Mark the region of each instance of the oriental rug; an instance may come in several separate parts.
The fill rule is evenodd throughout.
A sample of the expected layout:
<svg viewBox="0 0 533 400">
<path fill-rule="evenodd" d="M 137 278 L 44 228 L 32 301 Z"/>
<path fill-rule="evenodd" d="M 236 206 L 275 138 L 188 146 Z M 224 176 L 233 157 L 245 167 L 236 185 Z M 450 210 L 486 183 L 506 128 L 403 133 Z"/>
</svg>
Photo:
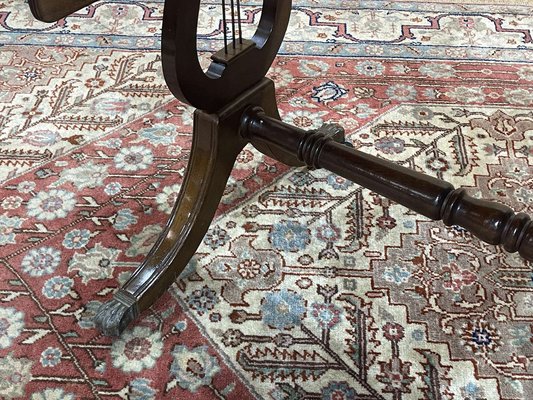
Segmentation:
<svg viewBox="0 0 533 400">
<path fill-rule="evenodd" d="M 52 25 L 33 21 L 25 2 L 6 0 L 0 6 L 0 399 L 272 399 L 461 399 L 533 399 L 533 266 L 501 249 L 481 243 L 463 230 L 435 223 L 350 182 L 322 170 L 291 169 L 247 147 L 240 156 L 214 222 L 194 258 L 167 294 L 117 339 L 105 338 L 94 329 L 93 314 L 143 259 L 166 222 L 186 168 L 191 140 L 191 109 L 173 99 L 163 80 L 159 55 L 162 1 L 102 1 Z M 275 81 L 283 119 L 308 130 L 330 121 L 343 125 L 355 147 L 468 188 L 473 195 L 496 199 L 518 211 L 533 214 L 533 5 L 525 1 L 463 1 L 296 0 L 287 38 L 269 76 Z M 220 46 L 220 36 L 212 33 L 219 22 L 214 1 L 204 1 L 198 45 L 204 55 Z M 259 1 L 242 1 L 246 32 L 251 32 L 260 15 Z"/>
</svg>

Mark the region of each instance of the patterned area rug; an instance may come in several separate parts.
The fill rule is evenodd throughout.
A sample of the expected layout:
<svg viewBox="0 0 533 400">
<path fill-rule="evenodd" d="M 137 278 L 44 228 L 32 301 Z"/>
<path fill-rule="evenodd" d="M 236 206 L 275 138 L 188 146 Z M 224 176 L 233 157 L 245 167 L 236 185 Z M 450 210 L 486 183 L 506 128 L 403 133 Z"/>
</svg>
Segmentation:
<svg viewBox="0 0 533 400">
<path fill-rule="evenodd" d="M 185 171 L 191 139 L 191 110 L 172 98 L 163 81 L 159 57 L 162 1 L 102 1 L 54 25 L 33 21 L 24 2 L 8 0 L 0 6 L 0 398 L 5 399 L 433 399 L 533 399 L 533 283 L 531 265 L 460 230 L 432 222 L 328 172 L 290 169 L 247 147 L 240 156 L 216 218 L 193 260 L 170 291 L 118 339 L 103 338 L 93 327 L 93 313 L 131 273 L 146 254 L 165 224 Z M 276 82 L 283 119 L 308 130 L 330 120 L 342 124 L 357 148 L 467 187 L 473 195 L 494 199 L 533 215 L 533 7 L 520 2 L 439 2 L 296 0 L 287 38 L 270 75 Z M 220 47 L 220 35 L 209 35 L 219 21 L 213 1 L 204 1 L 199 49 L 207 51 Z M 245 1 L 246 32 L 252 31 L 260 12 L 257 1 Z"/>
</svg>

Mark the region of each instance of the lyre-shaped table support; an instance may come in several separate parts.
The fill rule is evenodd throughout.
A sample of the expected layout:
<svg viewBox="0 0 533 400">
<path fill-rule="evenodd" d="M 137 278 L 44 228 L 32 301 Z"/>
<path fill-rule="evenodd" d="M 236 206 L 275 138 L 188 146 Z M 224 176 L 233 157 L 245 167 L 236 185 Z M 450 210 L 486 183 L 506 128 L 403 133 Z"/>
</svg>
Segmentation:
<svg viewBox="0 0 533 400">
<path fill-rule="evenodd" d="M 183 270 L 198 247 L 212 220 L 237 156 L 248 142 L 267 155 L 293 166 L 304 165 L 314 168 L 325 168 L 391 199 L 434 220 L 442 220 L 448 225 L 459 225 L 488 243 L 503 244 L 507 251 L 520 253 L 525 259 L 533 261 L 533 223 L 527 214 L 515 214 L 510 208 L 497 203 L 471 198 L 461 189 L 456 190 L 451 184 L 353 149 L 344 143 L 344 130 L 336 125 L 327 125 L 316 131 L 308 132 L 281 122 L 278 114 L 273 83 L 265 78 L 218 113 L 210 114 L 196 110 L 194 121 L 193 142 L 188 169 L 169 223 L 147 258 L 109 303 L 103 305 L 96 318 L 97 327 L 107 335 L 118 335 L 138 315 L 153 304 L 174 281 Z"/>
</svg>

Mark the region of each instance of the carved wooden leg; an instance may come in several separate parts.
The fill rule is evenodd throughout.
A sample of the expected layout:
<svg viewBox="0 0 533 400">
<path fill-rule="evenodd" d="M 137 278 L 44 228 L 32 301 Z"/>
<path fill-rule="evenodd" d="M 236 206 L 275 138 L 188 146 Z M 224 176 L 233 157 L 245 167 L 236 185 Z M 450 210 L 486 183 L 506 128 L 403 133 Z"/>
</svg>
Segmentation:
<svg viewBox="0 0 533 400">
<path fill-rule="evenodd" d="M 144 261 L 137 269 L 123 287 L 117 291 L 112 300 L 102 306 L 95 318 L 96 325 L 105 335 L 119 335 L 135 317 L 154 303 L 167 289 L 184 269 L 206 233 L 222 196 L 236 158 L 247 142 L 239 134 L 239 130 L 241 118 L 246 108 L 253 104 L 259 104 L 266 109 L 269 116 L 279 119 L 272 81 L 264 80 L 254 88 L 244 94 L 231 104 L 216 114 L 209 114 L 199 111 L 195 111 L 193 141 L 189 163 L 182 187 L 166 228 Z M 291 157 L 287 156 L 285 160 L 291 162 Z M 293 163 L 302 164 L 294 158 Z"/>
<path fill-rule="evenodd" d="M 243 121 L 243 132 L 254 145 L 278 147 L 297 155 L 302 162 L 313 168 L 325 168 L 434 220 L 443 220 L 444 224 L 461 226 L 485 242 L 497 245 L 502 244 L 508 252 L 518 252 L 525 260 L 533 261 L 533 223 L 530 217 L 524 213 L 516 214 L 508 207 L 498 203 L 474 198 L 467 195 L 463 189 L 456 189 L 449 183 L 398 165 L 394 163 L 347 147 L 333 140 L 326 132 L 318 131 L 307 132 L 270 118 L 256 108 L 248 111 Z"/>
</svg>

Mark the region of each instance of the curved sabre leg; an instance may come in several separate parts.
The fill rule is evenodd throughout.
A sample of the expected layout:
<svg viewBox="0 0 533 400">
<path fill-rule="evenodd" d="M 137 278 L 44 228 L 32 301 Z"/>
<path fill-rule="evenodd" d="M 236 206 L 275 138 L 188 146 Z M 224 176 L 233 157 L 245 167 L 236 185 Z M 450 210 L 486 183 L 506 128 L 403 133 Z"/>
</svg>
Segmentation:
<svg viewBox="0 0 533 400">
<path fill-rule="evenodd" d="M 217 114 L 209 114 L 196 110 L 194 117 L 193 143 L 187 172 L 179 195 L 166 228 L 144 261 L 125 284 L 115 294 L 113 299 L 102 306 L 95 318 L 96 327 L 107 335 L 117 336 L 143 311 L 150 307 L 168 288 L 183 270 L 201 242 L 214 216 L 237 156 L 248 142 L 239 135 L 240 121 L 245 109 L 251 105 L 256 104 L 266 108 L 270 116 L 278 119 L 273 83 L 266 79 L 253 89 L 245 93 Z"/>
<path fill-rule="evenodd" d="M 193 139 L 190 160 L 181 190 L 166 228 L 144 261 L 137 269 L 123 287 L 116 292 L 113 300 L 103 305 L 96 317 L 96 325 L 105 335 L 119 335 L 136 316 L 149 307 L 162 295 L 184 269 L 203 238 L 211 222 L 224 191 L 228 179 L 237 156 L 245 143 L 239 139 L 221 136 L 219 119 L 215 116 L 196 111 L 195 115 Z"/>
</svg>

